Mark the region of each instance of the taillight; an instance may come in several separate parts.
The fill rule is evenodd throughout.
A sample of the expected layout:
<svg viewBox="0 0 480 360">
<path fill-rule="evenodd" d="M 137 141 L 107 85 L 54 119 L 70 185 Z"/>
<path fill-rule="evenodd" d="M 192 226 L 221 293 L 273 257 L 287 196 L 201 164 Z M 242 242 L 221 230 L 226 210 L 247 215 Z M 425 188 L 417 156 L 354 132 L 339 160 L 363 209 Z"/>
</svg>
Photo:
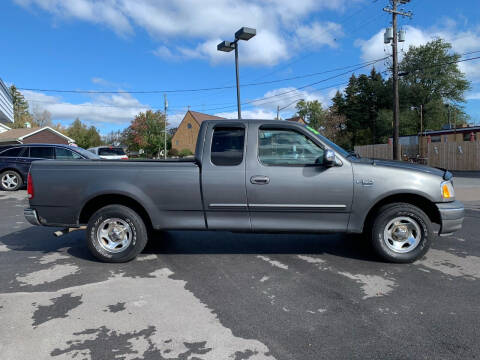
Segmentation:
<svg viewBox="0 0 480 360">
<path fill-rule="evenodd" d="M 27 182 L 27 191 L 28 197 L 29 199 L 33 199 L 34 195 L 34 191 L 33 180 L 30 172 L 28 173 Z"/>
<path fill-rule="evenodd" d="M 128 160 L 128 156 L 123 156 L 122 158 L 121 156 L 121 160 Z"/>
</svg>

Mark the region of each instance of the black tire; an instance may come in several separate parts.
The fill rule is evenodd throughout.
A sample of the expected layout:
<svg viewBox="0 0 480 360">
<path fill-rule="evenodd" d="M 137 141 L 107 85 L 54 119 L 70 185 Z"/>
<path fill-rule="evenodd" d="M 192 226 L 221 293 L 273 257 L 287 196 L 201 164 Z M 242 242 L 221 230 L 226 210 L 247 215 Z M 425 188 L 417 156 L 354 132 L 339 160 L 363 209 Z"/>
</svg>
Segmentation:
<svg viewBox="0 0 480 360">
<path fill-rule="evenodd" d="M 406 203 L 392 203 L 384 206 L 379 209 L 371 227 L 371 240 L 374 249 L 379 256 L 386 261 L 396 263 L 411 263 L 423 257 L 430 247 L 434 234 L 431 221 L 424 211 L 413 205 Z M 418 236 L 419 240 L 414 247 L 406 243 L 406 248 L 395 251 L 391 248 L 395 242 L 386 240 L 383 232 L 388 231 L 387 227 L 391 221 L 398 218 L 405 218 L 404 222 L 412 221 L 416 223 L 419 229 Z M 417 234 L 416 229 L 413 234 Z M 411 251 L 407 248 L 411 246 Z M 407 251 L 402 253 L 397 251 Z M 387 243 L 391 244 L 389 248 Z"/>
<path fill-rule="evenodd" d="M 87 245 L 91 253 L 98 259 L 104 262 L 115 263 L 127 262 L 135 258 L 144 248 L 148 240 L 148 231 L 142 218 L 132 209 L 122 205 L 109 205 L 97 210 L 89 220 L 87 228 Z M 110 242 L 108 238 L 99 236 L 100 226 L 106 232 L 111 226 L 115 227 L 117 223 L 120 229 L 126 229 L 121 233 L 124 235 L 132 234 L 125 237 L 131 241 L 125 240 L 129 244 L 118 249 L 108 250 L 107 247 L 111 244 L 115 245 L 114 241 Z M 113 219 L 119 219 L 114 222 Z"/>
<path fill-rule="evenodd" d="M 13 170 L 9 170 L 2 172 L 0 175 L 0 188 L 5 191 L 16 191 L 22 187 L 23 185 L 23 180 L 20 174 L 17 172 Z M 15 186 L 11 187 L 5 185 L 4 182 L 6 176 L 14 177 L 15 178 L 17 183 Z"/>
</svg>

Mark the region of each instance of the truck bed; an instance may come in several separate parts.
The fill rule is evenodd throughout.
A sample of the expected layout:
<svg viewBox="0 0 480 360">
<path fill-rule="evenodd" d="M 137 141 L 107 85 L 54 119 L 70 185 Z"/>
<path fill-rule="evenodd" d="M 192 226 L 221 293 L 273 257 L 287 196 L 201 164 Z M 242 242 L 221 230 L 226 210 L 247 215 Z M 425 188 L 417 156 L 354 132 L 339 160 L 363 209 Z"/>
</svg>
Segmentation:
<svg viewBox="0 0 480 360">
<path fill-rule="evenodd" d="M 106 194 L 124 195 L 130 197 L 142 204 L 150 215 L 153 223 L 163 228 L 177 228 L 180 221 L 185 228 L 184 217 L 189 219 L 187 228 L 201 228 L 205 226 L 200 186 L 200 169 L 193 158 L 177 160 L 115 160 L 37 161 L 32 164 L 31 172 L 33 179 L 35 195 L 30 204 L 38 209 L 47 224 L 67 224 L 78 225 L 79 211 L 84 208 L 85 204 Z M 55 189 L 55 205 L 52 204 L 50 189 Z M 58 207 L 62 207 L 62 211 L 58 211 Z"/>
</svg>

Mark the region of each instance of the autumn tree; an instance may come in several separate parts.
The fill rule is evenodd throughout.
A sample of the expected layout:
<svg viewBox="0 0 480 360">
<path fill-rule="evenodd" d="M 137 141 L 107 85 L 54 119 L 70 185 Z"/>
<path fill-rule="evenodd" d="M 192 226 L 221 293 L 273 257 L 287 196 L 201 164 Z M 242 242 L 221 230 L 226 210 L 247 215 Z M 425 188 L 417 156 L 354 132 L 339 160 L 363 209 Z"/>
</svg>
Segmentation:
<svg viewBox="0 0 480 360">
<path fill-rule="evenodd" d="M 130 150 L 138 151 L 137 150 L 143 149 L 148 156 L 154 156 L 164 149 L 164 140 L 165 136 L 164 132 L 165 126 L 165 116 L 163 112 L 148 110 L 145 112 L 140 112 L 131 123 L 124 133 L 124 137 Z M 168 144 L 168 138 L 167 140 L 167 146 Z"/>
</svg>

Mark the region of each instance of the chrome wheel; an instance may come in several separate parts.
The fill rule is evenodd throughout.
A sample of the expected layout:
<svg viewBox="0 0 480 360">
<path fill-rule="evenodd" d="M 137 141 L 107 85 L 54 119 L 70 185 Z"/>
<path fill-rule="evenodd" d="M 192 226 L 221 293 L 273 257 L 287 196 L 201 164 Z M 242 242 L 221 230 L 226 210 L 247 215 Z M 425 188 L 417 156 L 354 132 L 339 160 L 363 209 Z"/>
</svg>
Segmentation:
<svg viewBox="0 0 480 360">
<path fill-rule="evenodd" d="M 397 253 L 407 253 L 415 249 L 418 245 L 422 237 L 422 233 L 420 227 L 416 221 L 409 217 L 397 217 L 387 223 L 387 224 L 384 230 L 384 241 L 389 249 Z"/>
<path fill-rule="evenodd" d="M 18 186 L 19 182 L 18 176 L 14 174 L 10 173 L 6 173 L 2 176 L 1 180 L 2 186 L 6 189 L 10 190 L 14 189 Z"/>
<path fill-rule="evenodd" d="M 129 224 L 125 221 L 119 218 L 108 218 L 102 222 L 98 228 L 97 233 L 97 240 L 99 244 L 102 248 L 108 252 L 113 253 L 118 253 L 124 251 L 130 245 L 132 240 L 133 232 Z"/>
</svg>

